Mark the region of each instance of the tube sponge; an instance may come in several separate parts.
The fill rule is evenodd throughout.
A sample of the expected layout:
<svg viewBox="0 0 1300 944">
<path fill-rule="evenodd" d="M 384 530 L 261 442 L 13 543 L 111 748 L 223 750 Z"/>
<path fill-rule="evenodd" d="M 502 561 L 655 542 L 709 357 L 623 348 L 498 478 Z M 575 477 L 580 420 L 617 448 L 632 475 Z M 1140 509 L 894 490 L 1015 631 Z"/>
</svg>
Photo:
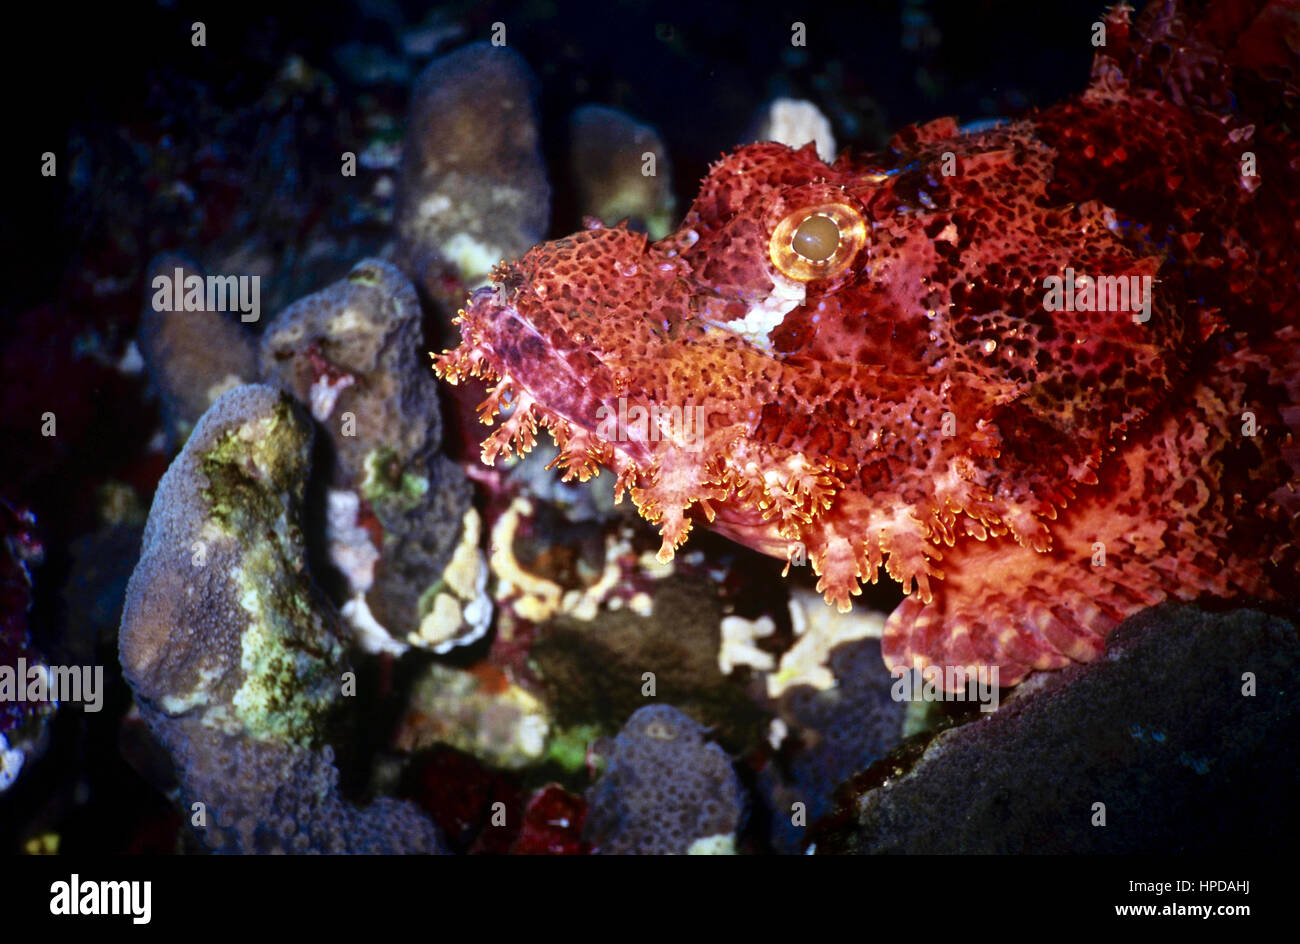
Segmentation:
<svg viewBox="0 0 1300 944">
<path fill-rule="evenodd" d="M 248 385 L 224 393 L 207 411 L 159 485 L 144 534 L 142 556 L 128 587 L 119 644 L 122 664 L 144 720 L 175 761 L 182 801 L 201 841 L 214 851 L 439 852 L 436 828 L 408 805 L 384 799 L 360 810 L 341 797 L 332 749 L 326 742 L 328 717 L 343 695 L 346 635 L 336 612 L 310 579 L 300 528 L 301 505 L 308 471 L 312 426 L 304 410 L 289 397 L 268 386 Z"/>
</svg>

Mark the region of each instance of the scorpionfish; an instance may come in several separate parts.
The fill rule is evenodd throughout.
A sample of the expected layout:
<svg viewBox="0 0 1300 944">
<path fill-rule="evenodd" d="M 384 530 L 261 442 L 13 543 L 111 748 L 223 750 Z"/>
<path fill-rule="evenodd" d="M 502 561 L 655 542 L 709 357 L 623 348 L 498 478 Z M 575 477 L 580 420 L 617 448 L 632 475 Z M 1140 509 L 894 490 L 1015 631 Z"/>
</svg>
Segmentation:
<svg viewBox="0 0 1300 944">
<path fill-rule="evenodd" d="M 1300 9 L 1294 1 L 1219 2 L 1195 9 L 1157 0 L 1135 21 L 1123 5 L 1110 10 L 1085 92 L 1017 119 L 963 130 L 948 117 L 903 129 L 882 153 L 820 161 L 812 146 L 744 145 L 713 165 L 678 231 L 655 243 L 624 225 L 588 227 L 498 266 L 457 317 L 464 342 L 434 360 L 444 379 L 482 378 L 490 385 L 481 418 L 510 413 L 482 446 L 482 460 L 533 447 L 539 425 L 551 431 L 565 477 L 585 481 L 603 465 L 661 535 L 665 562 L 699 523 L 763 553 L 813 567 L 826 601 L 842 610 L 884 569 L 907 593 L 886 622 L 881 646 L 888 666 L 998 666 L 1001 684 L 1100 655 L 1109 630 L 1138 610 L 1168 599 L 1293 597 L 1300 546 L 1300 289 L 1300 149 L 1295 138 Z"/>
</svg>

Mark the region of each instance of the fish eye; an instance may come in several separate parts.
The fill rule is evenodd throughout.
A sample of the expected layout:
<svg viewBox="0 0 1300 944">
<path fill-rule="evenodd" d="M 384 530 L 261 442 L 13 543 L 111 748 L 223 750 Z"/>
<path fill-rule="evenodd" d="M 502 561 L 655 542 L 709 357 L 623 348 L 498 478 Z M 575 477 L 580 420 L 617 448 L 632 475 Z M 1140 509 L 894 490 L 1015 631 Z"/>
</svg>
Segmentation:
<svg viewBox="0 0 1300 944">
<path fill-rule="evenodd" d="M 773 263 L 782 274 L 799 282 L 832 277 L 847 268 L 865 242 L 865 224 L 859 212 L 847 204 L 833 203 L 799 210 L 786 216 L 777 226 L 770 241 L 769 253 Z"/>
<path fill-rule="evenodd" d="M 821 263 L 829 261 L 839 247 L 840 237 L 839 227 L 831 217 L 820 214 L 808 216 L 795 230 L 791 242 L 791 249 L 810 262 Z"/>
</svg>

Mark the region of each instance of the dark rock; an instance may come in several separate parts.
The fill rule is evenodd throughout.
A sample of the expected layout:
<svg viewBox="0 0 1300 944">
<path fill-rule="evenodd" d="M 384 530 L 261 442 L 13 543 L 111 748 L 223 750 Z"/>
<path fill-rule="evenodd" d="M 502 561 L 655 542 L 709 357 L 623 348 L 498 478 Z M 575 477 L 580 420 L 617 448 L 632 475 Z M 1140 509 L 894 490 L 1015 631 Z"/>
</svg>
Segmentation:
<svg viewBox="0 0 1300 944">
<path fill-rule="evenodd" d="M 886 759 L 844 787 L 840 812 L 812 830 L 818 853 L 1193 853 L 1289 851 L 1300 822 L 1292 799 L 1300 769 L 1292 746 L 1300 739 L 1300 642 L 1294 622 L 1252 609 L 1213 614 L 1183 603 L 1149 609 L 1124 622 L 1111 636 L 1102 659 L 1050 675 L 1039 689 L 1014 699 L 992 716 L 938 734 L 908 771 L 897 755 Z M 1247 672 L 1255 679 L 1255 694 L 1246 694 Z M 1105 826 L 1093 823 L 1103 803 Z"/>
<path fill-rule="evenodd" d="M 881 660 L 879 639 L 861 639 L 840 645 L 831 652 L 830 668 L 836 679 L 836 687 L 822 691 L 806 685 L 796 686 L 781 697 L 781 716 L 789 728 L 792 744 L 788 761 L 772 763 L 762 777 L 773 811 L 771 838 L 775 848 L 784 852 L 796 852 L 806 831 L 794 823 L 794 803 L 803 803 L 801 822 L 810 824 L 832 810 L 833 792 L 842 783 L 890 751 L 902 740 L 907 703 L 893 699 L 890 691 L 894 679 Z"/>
<path fill-rule="evenodd" d="M 706 729 L 670 705 L 649 705 L 636 712 L 613 741 L 597 745 L 597 752 L 608 759 L 608 770 L 587 794 L 588 816 L 582 837 L 593 844 L 597 854 L 685 854 L 689 852 L 734 852 L 734 835 L 745 819 L 745 799 L 727 753 L 706 740 Z"/>
<path fill-rule="evenodd" d="M 654 673 L 655 695 L 709 724 L 727 749 L 740 752 L 762 740 L 768 715 L 747 694 L 744 686 L 723 675 L 718 666 L 723 605 L 714 588 L 700 579 L 671 576 L 652 590 L 653 610 L 648 618 L 627 609 L 601 612 L 595 620 L 583 620 L 570 615 L 559 616 L 542 628 L 529 651 L 557 723 L 564 727 L 596 723 L 629 716 L 645 703 L 643 673 Z"/>
</svg>

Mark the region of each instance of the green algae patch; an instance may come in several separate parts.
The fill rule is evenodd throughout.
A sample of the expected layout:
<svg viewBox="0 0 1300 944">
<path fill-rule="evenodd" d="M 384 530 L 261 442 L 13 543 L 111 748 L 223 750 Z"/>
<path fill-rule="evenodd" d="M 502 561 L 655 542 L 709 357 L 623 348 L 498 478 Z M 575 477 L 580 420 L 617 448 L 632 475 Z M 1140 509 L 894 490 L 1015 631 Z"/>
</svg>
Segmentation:
<svg viewBox="0 0 1300 944">
<path fill-rule="evenodd" d="M 396 451 L 388 448 L 378 448 L 367 454 L 364 461 L 365 474 L 360 489 L 362 496 L 373 505 L 385 505 L 403 512 L 412 510 L 419 506 L 429 491 L 429 479 L 403 468 Z"/>
<path fill-rule="evenodd" d="M 381 280 L 380 276 L 370 269 L 366 268 L 356 267 L 347 275 L 347 281 L 368 286 L 377 286 L 381 284 Z"/>
<path fill-rule="evenodd" d="M 586 767 L 588 746 L 604 733 L 600 725 L 588 724 L 557 730 L 548 742 L 545 760 L 554 762 L 568 772 L 575 772 Z"/>
<path fill-rule="evenodd" d="M 302 485 L 298 479 L 307 465 L 310 436 L 297 427 L 290 414 L 291 405 L 282 400 L 270 414 L 226 432 L 200 458 L 198 464 L 209 483 L 202 496 L 210 517 L 221 524 L 228 533 L 244 536 L 257 531 L 259 524 L 270 522 L 288 525 L 282 497 L 289 492 L 296 501 L 300 496 Z"/>
<path fill-rule="evenodd" d="M 234 711 L 247 732 L 255 738 L 308 745 L 314 743 L 323 719 L 340 690 L 336 670 L 344 653 L 340 641 L 330 636 L 312 612 L 308 589 L 287 573 L 267 573 L 267 547 L 253 549 L 245 558 L 247 565 L 231 575 L 240 591 L 240 605 L 249 615 L 249 624 L 240 637 L 240 665 L 244 678 L 233 699 Z"/>
<path fill-rule="evenodd" d="M 222 435 L 198 462 L 209 484 L 202 494 L 208 515 L 225 533 L 237 539 L 227 566 L 233 596 L 249 619 L 239 636 L 241 682 L 231 701 L 235 719 L 254 738 L 307 745 L 315 741 L 323 719 L 339 690 L 338 670 L 343 654 L 342 642 L 316 614 L 318 600 L 307 575 L 301 532 L 295 522 L 299 510 L 310 445 L 310 429 L 293 417 L 291 403 L 282 399 L 273 410 Z"/>
</svg>

